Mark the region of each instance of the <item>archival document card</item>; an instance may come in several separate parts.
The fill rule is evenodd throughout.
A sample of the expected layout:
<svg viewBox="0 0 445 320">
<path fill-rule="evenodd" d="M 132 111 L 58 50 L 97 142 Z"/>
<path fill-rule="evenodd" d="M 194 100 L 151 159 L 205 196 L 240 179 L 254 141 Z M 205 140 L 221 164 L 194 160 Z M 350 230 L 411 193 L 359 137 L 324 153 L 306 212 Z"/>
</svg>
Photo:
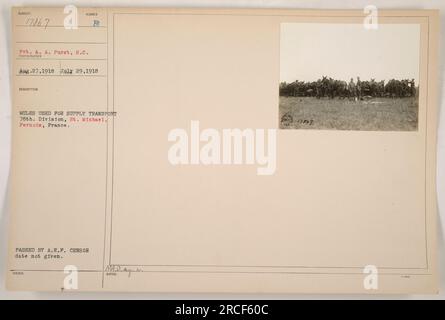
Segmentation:
<svg viewBox="0 0 445 320">
<path fill-rule="evenodd" d="M 78 8 L 70 6 L 46 8 L 17 7 L 12 9 L 12 168 L 10 186 L 10 232 L 7 285 L 10 290 L 54 291 L 58 290 L 180 292 L 298 293 L 437 293 L 435 160 L 436 146 L 438 12 L 433 10 L 363 12 L 356 11 L 249 9 Z"/>
</svg>

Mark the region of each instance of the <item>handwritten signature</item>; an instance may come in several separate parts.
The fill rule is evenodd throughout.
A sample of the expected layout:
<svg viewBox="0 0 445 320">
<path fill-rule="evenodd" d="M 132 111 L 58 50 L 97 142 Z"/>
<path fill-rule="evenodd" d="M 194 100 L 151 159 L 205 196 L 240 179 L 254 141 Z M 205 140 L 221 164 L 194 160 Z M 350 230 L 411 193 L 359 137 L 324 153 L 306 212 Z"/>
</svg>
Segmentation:
<svg viewBox="0 0 445 320">
<path fill-rule="evenodd" d="M 118 265 L 109 265 L 105 268 L 105 272 L 110 273 L 128 273 L 128 277 L 131 277 L 132 273 L 135 273 L 142 272 L 144 271 L 140 268 L 136 267 L 135 268 L 133 267 Z"/>
</svg>

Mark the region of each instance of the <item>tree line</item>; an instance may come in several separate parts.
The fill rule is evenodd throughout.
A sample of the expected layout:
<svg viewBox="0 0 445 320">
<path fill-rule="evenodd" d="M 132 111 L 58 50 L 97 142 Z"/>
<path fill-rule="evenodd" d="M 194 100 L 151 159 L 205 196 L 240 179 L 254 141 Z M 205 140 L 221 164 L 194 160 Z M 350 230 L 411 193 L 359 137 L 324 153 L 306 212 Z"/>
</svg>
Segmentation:
<svg viewBox="0 0 445 320">
<path fill-rule="evenodd" d="M 349 83 L 342 80 L 338 80 L 325 76 L 316 81 L 308 82 L 297 80 L 291 83 L 281 82 L 279 89 L 280 96 L 310 97 L 323 98 L 346 98 L 360 100 L 367 98 L 381 97 L 400 98 L 417 96 L 417 88 L 414 79 L 401 79 L 403 80 L 392 79 L 387 82 L 385 80 L 379 81 L 372 79 L 368 81 L 362 81 L 358 76 L 355 81 L 352 77 Z"/>
</svg>

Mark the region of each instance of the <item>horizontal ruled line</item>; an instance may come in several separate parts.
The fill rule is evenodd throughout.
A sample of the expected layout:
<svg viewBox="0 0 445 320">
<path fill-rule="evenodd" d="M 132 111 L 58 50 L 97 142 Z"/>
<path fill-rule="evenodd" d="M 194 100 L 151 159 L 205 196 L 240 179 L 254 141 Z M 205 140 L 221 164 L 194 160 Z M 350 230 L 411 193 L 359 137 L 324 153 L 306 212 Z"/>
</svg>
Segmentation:
<svg viewBox="0 0 445 320">
<path fill-rule="evenodd" d="M 65 28 L 65 26 L 63 25 L 54 25 L 42 26 L 24 25 L 15 25 L 15 27 L 20 27 L 37 28 L 44 28 L 42 29 L 49 28 Z M 77 28 L 107 28 L 107 26 L 77 26 Z M 67 28 L 67 30 L 72 30 L 68 28 Z"/>
<path fill-rule="evenodd" d="M 127 267 L 199 267 L 232 268 L 271 268 L 284 269 L 288 268 L 313 269 L 359 269 L 361 270 L 365 267 L 361 266 L 307 266 L 291 265 L 285 266 L 263 265 L 227 265 L 197 264 L 193 264 L 189 265 L 183 264 L 168 264 L 170 265 L 162 264 L 113 264 L 114 266 Z M 399 270 L 428 270 L 428 268 L 422 267 L 393 267 L 383 266 L 378 269 Z"/>
<path fill-rule="evenodd" d="M 107 75 L 47 75 L 41 74 L 43 75 L 37 74 L 16 74 L 16 76 L 30 76 L 47 77 L 107 77 Z"/>
<path fill-rule="evenodd" d="M 66 60 L 71 61 L 69 60 L 82 61 L 82 60 L 89 61 L 105 61 L 108 59 L 106 58 L 49 58 L 31 57 L 17 57 L 16 60 L 43 60 L 58 61 L 62 61 Z"/>
<path fill-rule="evenodd" d="M 187 270 L 189 271 L 181 270 L 117 270 L 115 271 L 104 271 L 107 273 L 129 273 L 133 274 L 140 273 L 182 273 L 223 274 L 285 274 L 308 275 L 363 275 L 363 272 L 301 272 L 283 271 L 279 272 L 271 271 L 205 271 Z M 431 273 L 418 273 L 420 274 L 412 273 L 379 273 L 379 275 L 392 276 L 431 276 Z M 46 270 L 28 269 L 19 269 L 15 270 L 10 270 L 10 272 L 66 272 L 63 270 L 52 269 Z M 78 272 L 105 272 L 102 270 L 78 270 Z"/>
<path fill-rule="evenodd" d="M 61 44 L 101 44 L 105 45 L 108 43 L 104 42 L 87 42 L 69 41 L 18 41 L 15 43 L 20 44 Z"/>
</svg>

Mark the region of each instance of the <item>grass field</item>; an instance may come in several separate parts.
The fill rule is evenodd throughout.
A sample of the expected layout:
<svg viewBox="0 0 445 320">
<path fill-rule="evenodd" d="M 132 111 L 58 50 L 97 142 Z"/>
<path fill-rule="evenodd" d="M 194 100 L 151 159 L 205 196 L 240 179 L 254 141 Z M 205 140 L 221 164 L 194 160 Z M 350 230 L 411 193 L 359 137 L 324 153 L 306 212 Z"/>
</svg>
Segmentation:
<svg viewBox="0 0 445 320">
<path fill-rule="evenodd" d="M 281 129 L 320 129 L 343 130 L 389 131 L 413 131 L 417 130 L 418 117 L 418 107 L 417 98 L 374 98 L 364 101 L 356 101 L 345 99 L 331 99 L 325 98 L 319 99 L 311 97 L 284 97 L 280 97 L 279 112 L 279 125 Z"/>
</svg>

